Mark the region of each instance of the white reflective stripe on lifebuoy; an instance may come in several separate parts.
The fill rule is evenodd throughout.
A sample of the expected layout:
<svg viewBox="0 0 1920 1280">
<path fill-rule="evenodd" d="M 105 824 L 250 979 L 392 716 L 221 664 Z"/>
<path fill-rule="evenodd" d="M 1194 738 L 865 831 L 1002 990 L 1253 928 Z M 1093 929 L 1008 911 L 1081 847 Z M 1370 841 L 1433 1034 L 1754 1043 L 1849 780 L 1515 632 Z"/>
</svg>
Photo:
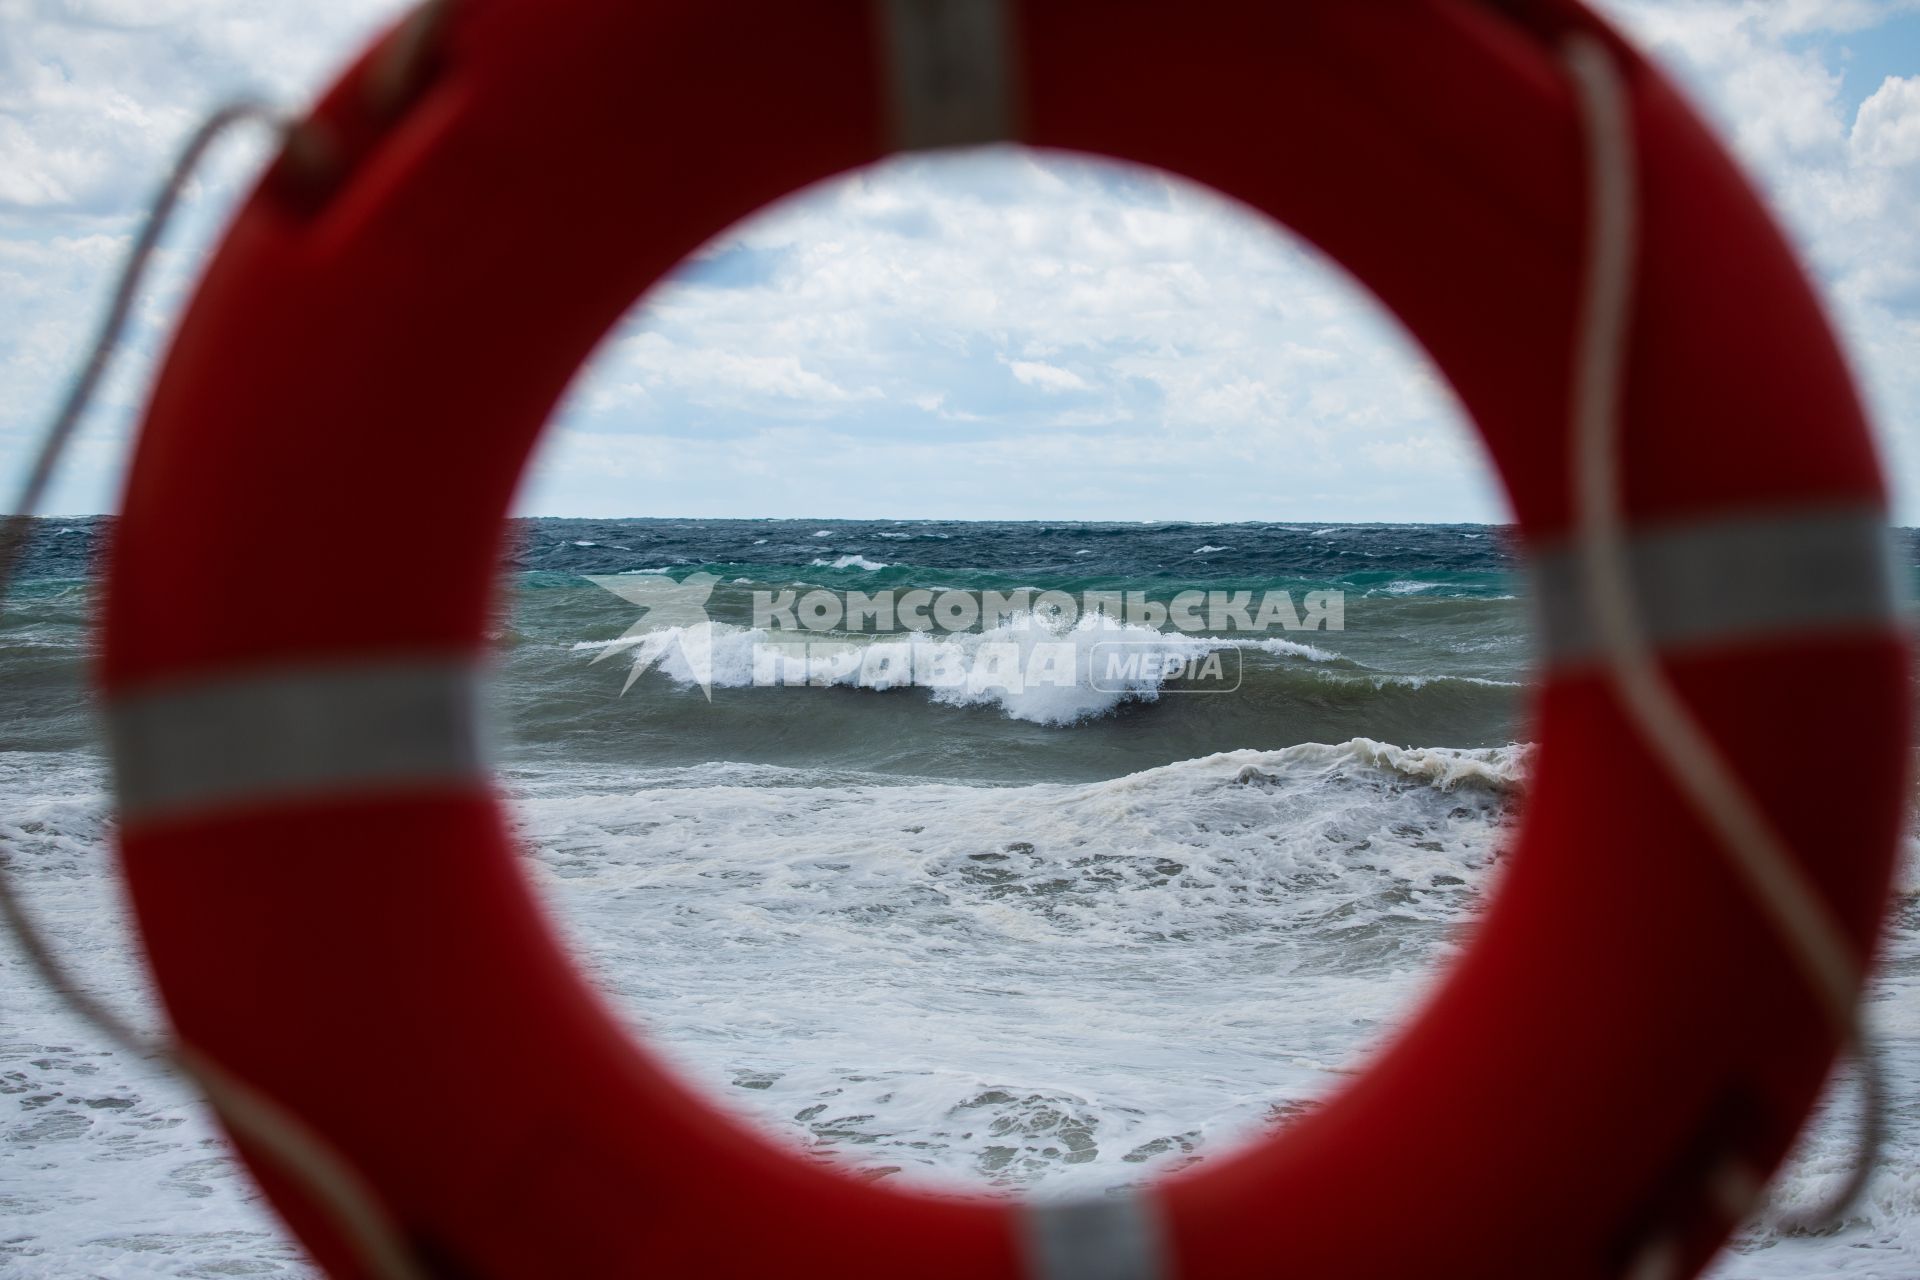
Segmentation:
<svg viewBox="0 0 1920 1280">
<path fill-rule="evenodd" d="M 1013 139 L 1017 132 L 1010 0 L 879 0 L 885 40 L 883 48 L 893 146 L 902 151 L 983 144 Z"/>
<path fill-rule="evenodd" d="M 1796 635 L 1887 629 L 1896 625 L 1899 596 L 1890 530 L 1883 510 L 1863 507 L 1826 507 L 1751 514 L 1641 529 L 1629 535 L 1628 558 L 1639 611 L 1655 648 L 1670 651 Z M 1575 667 L 1599 658 L 1600 641 L 1588 617 L 1581 556 L 1574 547 L 1554 547 L 1529 557 L 1543 665 L 1549 669 Z"/>
<path fill-rule="evenodd" d="M 423 784 L 478 782 L 485 778 L 476 729 L 476 675 L 470 660 L 426 659 L 258 670 L 158 688 L 113 699 L 105 710 L 122 819 L 138 820 L 255 803 Z"/>
<path fill-rule="evenodd" d="M 1030 1280 L 1166 1280 L 1171 1274 L 1166 1237 L 1157 1204 L 1149 1195 L 1132 1193 L 1095 1199 L 1026 1205 L 1020 1214 L 1024 1253 Z"/>
</svg>

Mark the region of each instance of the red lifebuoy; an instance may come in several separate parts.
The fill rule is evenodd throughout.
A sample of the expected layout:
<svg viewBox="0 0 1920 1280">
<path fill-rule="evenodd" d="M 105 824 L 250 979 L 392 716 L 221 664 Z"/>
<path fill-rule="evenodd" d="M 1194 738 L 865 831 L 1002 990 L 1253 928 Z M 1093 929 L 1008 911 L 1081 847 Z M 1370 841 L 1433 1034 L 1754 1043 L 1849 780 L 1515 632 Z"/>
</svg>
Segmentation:
<svg viewBox="0 0 1920 1280">
<path fill-rule="evenodd" d="M 1034 4 L 581 0 L 464 0 L 449 10 L 415 93 L 377 97 L 384 54 L 362 61 L 323 101 L 325 181 L 283 164 L 247 203 L 201 283 L 147 411 L 112 553 L 102 670 L 115 746 L 125 865 L 150 958 L 181 1040 L 305 1121 L 359 1175 L 427 1275 L 1244 1276 L 1615 1276 L 1697 1268 L 1730 1229 L 1727 1181 L 1775 1166 L 1833 1059 L 1838 1036 L 1787 950 L 1603 676 L 1579 597 L 1567 417 L 1589 221 L 1579 101 L 1557 50 L 1577 32 L 1608 48 L 1624 80 L 1640 195 L 1618 458 L 1629 555 L 1665 675 L 1784 839 L 1861 959 L 1882 912 L 1902 809 L 1907 657 L 1879 580 L 1883 486 L 1853 389 L 1814 299 L 1757 198 L 1665 80 L 1572 2 L 1035 0 Z M 1357 1082 L 1281 1135 L 1124 1199 L 1046 1209 L 906 1193 L 826 1171 L 741 1130 L 629 1040 L 571 968 L 523 883 L 467 715 L 508 503 L 541 424 L 594 343 L 652 282 L 723 227 L 798 188 L 910 146 L 1008 133 L 1025 141 L 1160 166 L 1229 193 L 1314 241 L 1381 297 L 1435 358 L 1477 421 L 1541 572 L 1547 641 L 1532 797 L 1506 882 L 1437 997 Z M 300 1183 L 252 1149 L 257 1174 L 315 1255 L 341 1276 L 365 1265 Z M 1782 740 L 1850 743 L 1846 803 L 1805 785 Z M 437 574 L 373 576 L 387 523 L 354 518 L 363 509 L 417 513 L 415 551 Z"/>
</svg>

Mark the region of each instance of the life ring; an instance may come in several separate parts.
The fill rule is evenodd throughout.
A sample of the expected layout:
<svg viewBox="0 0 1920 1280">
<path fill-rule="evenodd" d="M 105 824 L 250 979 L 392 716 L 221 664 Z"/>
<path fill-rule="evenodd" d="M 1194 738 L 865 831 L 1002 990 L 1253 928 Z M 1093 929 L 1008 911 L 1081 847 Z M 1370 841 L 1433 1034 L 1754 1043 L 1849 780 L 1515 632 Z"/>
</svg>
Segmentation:
<svg viewBox="0 0 1920 1280">
<path fill-rule="evenodd" d="M 1747 185 L 1661 74 L 1567 0 L 1152 4 L 1146 0 L 466 1 L 388 35 L 316 108 L 317 160 L 288 154 L 240 212 L 198 288 L 147 410 L 111 555 L 102 677 L 114 747 L 124 863 L 152 967 L 181 1040 L 322 1137 L 374 1200 L 420 1274 L 1166 1277 L 1679 1275 L 1701 1266 L 1784 1151 L 1833 1060 L 1840 1035 L 1687 793 L 1626 713 L 1585 611 L 1568 419 L 1592 222 L 1581 98 L 1560 51 L 1577 35 L 1617 67 L 1639 186 L 1632 294 L 1621 300 L 1621 544 L 1665 678 L 1775 826 L 1860 961 L 1882 913 L 1902 810 L 1908 662 L 1885 587 L 1883 483 L 1848 373 L 1795 261 Z M 1452 380 L 1500 471 L 1541 584 L 1546 643 L 1531 799 L 1504 884 L 1436 997 L 1356 1082 L 1280 1135 L 1128 1196 L 1052 1207 L 905 1193 L 822 1169 L 741 1130 L 629 1040 L 575 972 L 531 899 L 476 744 L 471 707 L 506 510 L 538 429 L 591 347 L 650 284 L 717 231 L 785 194 L 898 149 L 1005 137 L 1159 166 L 1238 198 L 1315 242 L 1389 305 Z M 283 1164 L 241 1143 L 276 1205 L 332 1273 L 363 1273 L 368 1257 Z M 387 526 L 362 510 L 416 512 L 413 554 L 436 574 L 379 575 Z M 1851 789 L 1843 802 L 1802 778 L 1803 744 L 1845 744 Z"/>
</svg>

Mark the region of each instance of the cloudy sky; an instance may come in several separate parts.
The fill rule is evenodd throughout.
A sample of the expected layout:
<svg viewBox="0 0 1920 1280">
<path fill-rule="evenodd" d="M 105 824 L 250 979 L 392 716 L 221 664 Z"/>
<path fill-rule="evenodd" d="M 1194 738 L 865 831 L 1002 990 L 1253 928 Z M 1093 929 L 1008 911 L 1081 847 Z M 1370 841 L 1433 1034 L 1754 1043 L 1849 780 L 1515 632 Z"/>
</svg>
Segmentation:
<svg viewBox="0 0 1920 1280">
<path fill-rule="evenodd" d="M 894 162 L 789 202 L 725 233 L 633 312 L 582 376 L 541 452 L 520 507 L 538 514 L 1101 519 L 1497 520 L 1503 509 L 1450 394 L 1374 303 L 1290 236 L 1196 189 L 1153 173 L 1003 150 Z M 246 89 L 298 104 L 397 6 L 382 0 L 292 6 L 263 0 L 0 0 L 0 470 L 12 484 L 96 313 L 145 196 L 178 141 L 216 101 Z M 1613 0 L 1605 6 L 1680 76 L 1764 186 L 1824 286 L 1879 423 L 1904 522 L 1920 524 L 1920 0 Z M 112 509 L 127 432 L 164 333 L 260 148 L 236 144 L 199 184 L 142 309 L 131 353 L 91 422 L 48 509 L 68 514 Z"/>
</svg>

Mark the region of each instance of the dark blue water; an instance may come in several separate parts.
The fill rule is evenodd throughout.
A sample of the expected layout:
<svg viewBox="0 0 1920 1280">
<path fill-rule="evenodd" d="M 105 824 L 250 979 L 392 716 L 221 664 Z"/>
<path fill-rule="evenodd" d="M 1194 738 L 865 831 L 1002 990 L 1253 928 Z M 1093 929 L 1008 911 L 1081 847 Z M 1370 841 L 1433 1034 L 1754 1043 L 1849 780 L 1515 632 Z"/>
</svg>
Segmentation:
<svg viewBox="0 0 1920 1280">
<path fill-rule="evenodd" d="M 1500 526 L 775 520 L 517 520 L 502 579 L 510 606 L 499 629 L 492 705 L 501 759 L 665 766 L 712 761 L 987 781 L 1091 780 L 1228 750 L 1367 738 L 1404 745 L 1481 749 L 1525 739 L 1532 647 L 1526 588 L 1510 531 Z M 1111 690 L 985 691 L 969 694 L 880 685 L 856 672 L 815 687 L 764 687 L 754 675 L 755 597 L 915 590 L 1131 593 L 1165 603 L 1182 591 L 1336 593 L 1343 601 L 1341 628 L 1235 634 L 1204 628 L 1230 666 L 1233 690 L 1146 679 Z M 110 519 L 41 522 L 3 626 L 2 672 L 13 693 L 0 729 L 12 744 L 70 750 L 93 740 L 83 669 L 92 607 L 90 575 L 113 525 Z M 642 610 L 589 578 L 681 580 L 696 572 L 716 579 L 704 609 L 715 623 L 710 687 L 701 688 L 668 652 L 628 684 L 628 656 L 597 662 L 602 646 L 642 619 Z M 921 638 L 973 663 L 988 626 Z M 407 562 L 405 522 L 394 522 L 394 561 L 369 570 L 430 572 Z M 1902 542 L 1909 568 L 1920 561 L 1920 537 L 1907 530 Z"/>
</svg>

